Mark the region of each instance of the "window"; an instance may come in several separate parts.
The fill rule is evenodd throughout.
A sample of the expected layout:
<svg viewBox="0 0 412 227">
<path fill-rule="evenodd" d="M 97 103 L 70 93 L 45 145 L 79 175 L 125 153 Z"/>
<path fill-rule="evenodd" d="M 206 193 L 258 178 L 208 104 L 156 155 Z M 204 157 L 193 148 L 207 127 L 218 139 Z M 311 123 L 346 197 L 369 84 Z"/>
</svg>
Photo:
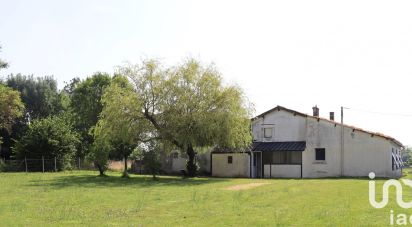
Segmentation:
<svg viewBox="0 0 412 227">
<path fill-rule="evenodd" d="M 233 156 L 228 156 L 228 164 L 232 164 L 233 160 Z"/>
<path fill-rule="evenodd" d="M 395 170 L 395 161 L 393 155 L 392 158 L 392 170 Z"/>
<path fill-rule="evenodd" d="M 272 128 L 264 128 L 264 137 L 267 138 L 271 138 L 272 136 Z"/>
<path fill-rule="evenodd" d="M 325 159 L 325 148 L 317 148 L 315 149 L 316 155 L 316 160 L 319 161 L 324 161 Z"/>
<path fill-rule="evenodd" d="M 172 157 L 175 159 L 177 159 L 179 155 L 179 153 L 175 152 L 176 153 L 172 153 Z"/>
</svg>

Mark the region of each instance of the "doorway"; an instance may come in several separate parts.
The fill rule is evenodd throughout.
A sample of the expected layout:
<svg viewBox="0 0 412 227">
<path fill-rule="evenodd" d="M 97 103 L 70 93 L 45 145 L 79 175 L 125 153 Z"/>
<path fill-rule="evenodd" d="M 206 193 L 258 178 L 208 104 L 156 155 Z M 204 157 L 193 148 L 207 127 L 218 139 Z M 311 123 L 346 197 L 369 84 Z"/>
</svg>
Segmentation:
<svg viewBox="0 0 412 227">
<path fill-rule="evenodd" d="M 253 178 L 262 178 L 262 152 L 253 152 Z"/>
</svg>

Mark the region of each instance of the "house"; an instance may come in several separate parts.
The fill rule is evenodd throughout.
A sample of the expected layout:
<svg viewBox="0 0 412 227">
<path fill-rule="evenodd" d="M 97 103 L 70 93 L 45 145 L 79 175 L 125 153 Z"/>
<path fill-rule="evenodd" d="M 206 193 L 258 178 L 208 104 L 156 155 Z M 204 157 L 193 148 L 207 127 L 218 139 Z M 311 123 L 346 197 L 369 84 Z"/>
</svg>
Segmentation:
<svg viewBox="0 0 412 227">
<path fill-rule="evenodd" d="M 277 106 L 253 118 L 252 123 L 253 144 L 247 152 L 212 152 L 212 176 L 225 177 L 277 178 L 311 178 L 334 177 L 367 177 L 370 172 L 374 172 L 377 177 L 397 178 L 401 176 L 403 163 L 401 159 L 401 153 L 403 146 L 398 140 L 382 134 L 368 131 L 334 121 L 334 113 L 330 112 L 330 119 L 319 117 L 319 107 L 313 107 L 313 115 L 304 114 L 281 106 Z"/>
</svg>

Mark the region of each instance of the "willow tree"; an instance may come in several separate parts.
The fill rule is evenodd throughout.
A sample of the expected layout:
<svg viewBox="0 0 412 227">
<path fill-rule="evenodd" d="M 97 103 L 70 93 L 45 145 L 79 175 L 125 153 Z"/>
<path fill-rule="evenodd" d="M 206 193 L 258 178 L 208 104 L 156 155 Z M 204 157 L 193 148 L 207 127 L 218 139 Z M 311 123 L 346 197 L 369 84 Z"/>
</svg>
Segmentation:
<svg viewBox="0 0 412 227">
<path fill-rule="evenodd" d="M 240 88 L 232 85 L 226 86 L 224 85 L 220 74 L 213 65 L 203 66 L 197 61 L 193 59 L 189 59 L 174 67 L 166 69 L 161 67 L 160 63 L 154 60 L 145 61 L 140 65 L 127 65 L 119 68 L 119 73 L 130 78 L 134 87 L 135 95 L 142 107 L 140 115 L 149 121 L 154 128 L 159 139 L 168 141 L 187 154 L 188 158 L 186 167 L 189 176 L 195 176 L 197 169 L 195 162 L 195 147 L 201 147 L 218 146 L 235 148 L 248 146 L 251 142 L 250 125 L 251 109 Z"/>
<path fill-rule="evenodd" d="M 121 155 L 124 159 L 124 171 L 123 176 L 127 177 L 127 161 L 134 148 L 137 147 L 138 143 L 145 140 L 150 137 L 148 121 L 140 115 L 142 107 L 141 101 L 134 95 L 133 91 L 126 78 L 117 75 L 113 80 L 111 85 L 105 89 L 102 99 L 103 108 L 96 126 L 93 130 L 93 133 L 95 140 L 91 155 L 95 159 L 95 163 L 99 170 L 101 175 L 103 174 L 107 164 L 108 154 L 113 153 L 117 156 Z"/>
</svg>

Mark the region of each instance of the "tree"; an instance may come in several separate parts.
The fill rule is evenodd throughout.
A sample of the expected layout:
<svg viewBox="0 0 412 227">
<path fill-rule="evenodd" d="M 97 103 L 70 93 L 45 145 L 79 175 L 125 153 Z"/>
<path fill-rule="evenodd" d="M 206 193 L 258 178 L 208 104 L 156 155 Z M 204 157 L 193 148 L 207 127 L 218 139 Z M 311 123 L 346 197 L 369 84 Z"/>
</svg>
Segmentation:
<svg viewBox="0 0 412 227">
<path fill-rule="evenodd" d="M 150 135 L 148 129 L 148 123 L 145 119 L 138 115 L 142 107 L 140 101 L 133 93 L 132 88 L 125 77 L 116 76 L 109 87 L 107 87 L 102 98 L 102 102 L 104 107 L 100 115 L 100 118 L 94 130 L 94 135 L 96 142 L 94 147 L 99 147 L 102 149 L 94 149 L 93 152 L 95 153 L 93 157 L 101 157 L 107 154 L 107 150 L 109 150 L 116 155 L 121 155 L 124 159 L 124 169 L 123 176 L 127 177 L 127 161 L 129 156 L 140 141 L 147 139 Z M 98 167 L 101 174 L 102 172 L 99 166 Z M 103 163 L 99 163 L 101 166 Z"/>
<path fill-rule="evenodd" d="M 1 59 L 0 60 L 0 69 L 5 68 L 9 67 L 8 66 L 8 63 L 4 61 Z M 0 52 L 2 48 L 0 45 Z"/>
<path fill-rule="evenodd" d="M 159 174 L 161 169 L 160 154 L 160 149 L 158 141 L 152 140 L 151 141 L 144 143 L 139 144 L 139 146 L 135 148 L 134 153 L 133 153 L 135 157 L 141 159 L 139 160 L 143 160 L 144 166 L 146 171 L 152 174 L 153 179 L 155 179 L 157 174 Z"/>
<path fill-rule="evenodd" d="M 62 110 L 62 106 L 60 96 L 57 87 L 57 82 L 54 78 L 50 76 L 40 77 L 34 78 L 32 75 L 28 76 L 18 74 L 16 75 L 9 75 L 6 81 L 6 85 L 20 92 L 22 100 L 26 108 L 25 119 L 26 123 L 36 119 L 44 118 L 58 113 Z"/>
<path fill-rule="evenodd" d="M 66 85 L 65 90 L 70 97 L 70 108 L 73 114 L 76 130 L 80 133 L 82 143 L 81 151 L 83 153 L 78 155 L 85 155 L 93 142 L 93 136 L 89 133 L 92 127 L 94 127 L 98 121 L 99 116 L 103 108 L 103 105 L 101 101 L 105 88 L 111 84 L 111 78 L 109 74 L 99 72 L 84 80 L 80 81 L 76 78 L 71 81 L 69 85 Z"/>
<path fill-rule="evenodd" d="M 17 141 L 14 147 L 17 157 L 21 158 L 25 157 L 38 159 L 43 157 L 46 158 L 57 158 L 60 170 L 70 166 L 69 162 L 73 157 L 76 151 L 76 147 L 80 141 L 79 140 L 79 135 L 73 131 L 73 127 L 68 122 L 64 115 L 61 115 L 35 120 L 31 123 L 27 132 L 21 139 Z"/>
<path fill-rule="evenodd" d="M 105 172 L 108 168 L 109 153 L 111 149 L 111 144 L 106 139 L 103 135 L 99 135 L 98 132 L 93 132 L 97 135 L 94 136 L 94 141 L 90 148 L 89 152 L 87 153 L 86 157 L 93 162 L 95 167 L 98 169 L 100 176 L 105 176 Z M 91 130 L 94 131 L 94 129 Z"/>
<path fill-rule="evenodd" d="M 144 61 L 142 65 L 128 65 L 119 67 L 119 73 L 130 78 L 133 83 L 135 95 L 142 105 L 140 116 L 150 122 L 152 127 L 156 129 L 157 137 L 168 141 L 180 149 L 185 151 L 188 156 L 187 166 L 188 176 L 195 176 L 197 168 L 195 162 L 195 148 L 208 146 L 235 147 L 248 147 L 251 141 L 250 126 L 251 109 L 240 88 L 236 86 L 224 86 L 220 74 L 213 65 L 204 67 L 197 60 L 190 59 L 177 66 L 166 70 L 161 67 L 159 62 L 152 60 Z"/>
<path fill-rule="evenodd" d="M 23 115 L 24 107 L 24 106 L 20 98 L 20 94 L 19 92 L 12 89 L 1 84 L 0 85 L 0 130 L 6 130 L 10 134 L 11 130 L 13 124 L 15 120 Z M 0 146 L 2 142 L 2 137 L 0 137 Z"/>
<path fill-rule="evenodd" d="M 25 110 L 21 118 L 16 119 L 12 127 L 12 132 L 2 131 L 1 133 L 4 139 L 4 144 L 7 150 L 14 146 L 14 141 L 19 139 L 27 132 L 29 123 L 34 120 L 43 118 L 57 114 L 63 110 L 60 95 L 57 88 L 57 82 L 54 78 L 49 76 L 36 78 L 32 76 L 25 76 L 20 74 L 14 75 L 12 74 L 7 77 L 5 84 L 9 87 L 20 92 L 20 97 L 25 106 Z"/>
<path fill-rule="evenodd" d="M 410 166 L 412 162 L 411 158 L 412 156 L 412 148 L 407 146 L 406 146 L 402 152 L 402 161 L 406 164 L 404 165 Z"/>
</svg>

